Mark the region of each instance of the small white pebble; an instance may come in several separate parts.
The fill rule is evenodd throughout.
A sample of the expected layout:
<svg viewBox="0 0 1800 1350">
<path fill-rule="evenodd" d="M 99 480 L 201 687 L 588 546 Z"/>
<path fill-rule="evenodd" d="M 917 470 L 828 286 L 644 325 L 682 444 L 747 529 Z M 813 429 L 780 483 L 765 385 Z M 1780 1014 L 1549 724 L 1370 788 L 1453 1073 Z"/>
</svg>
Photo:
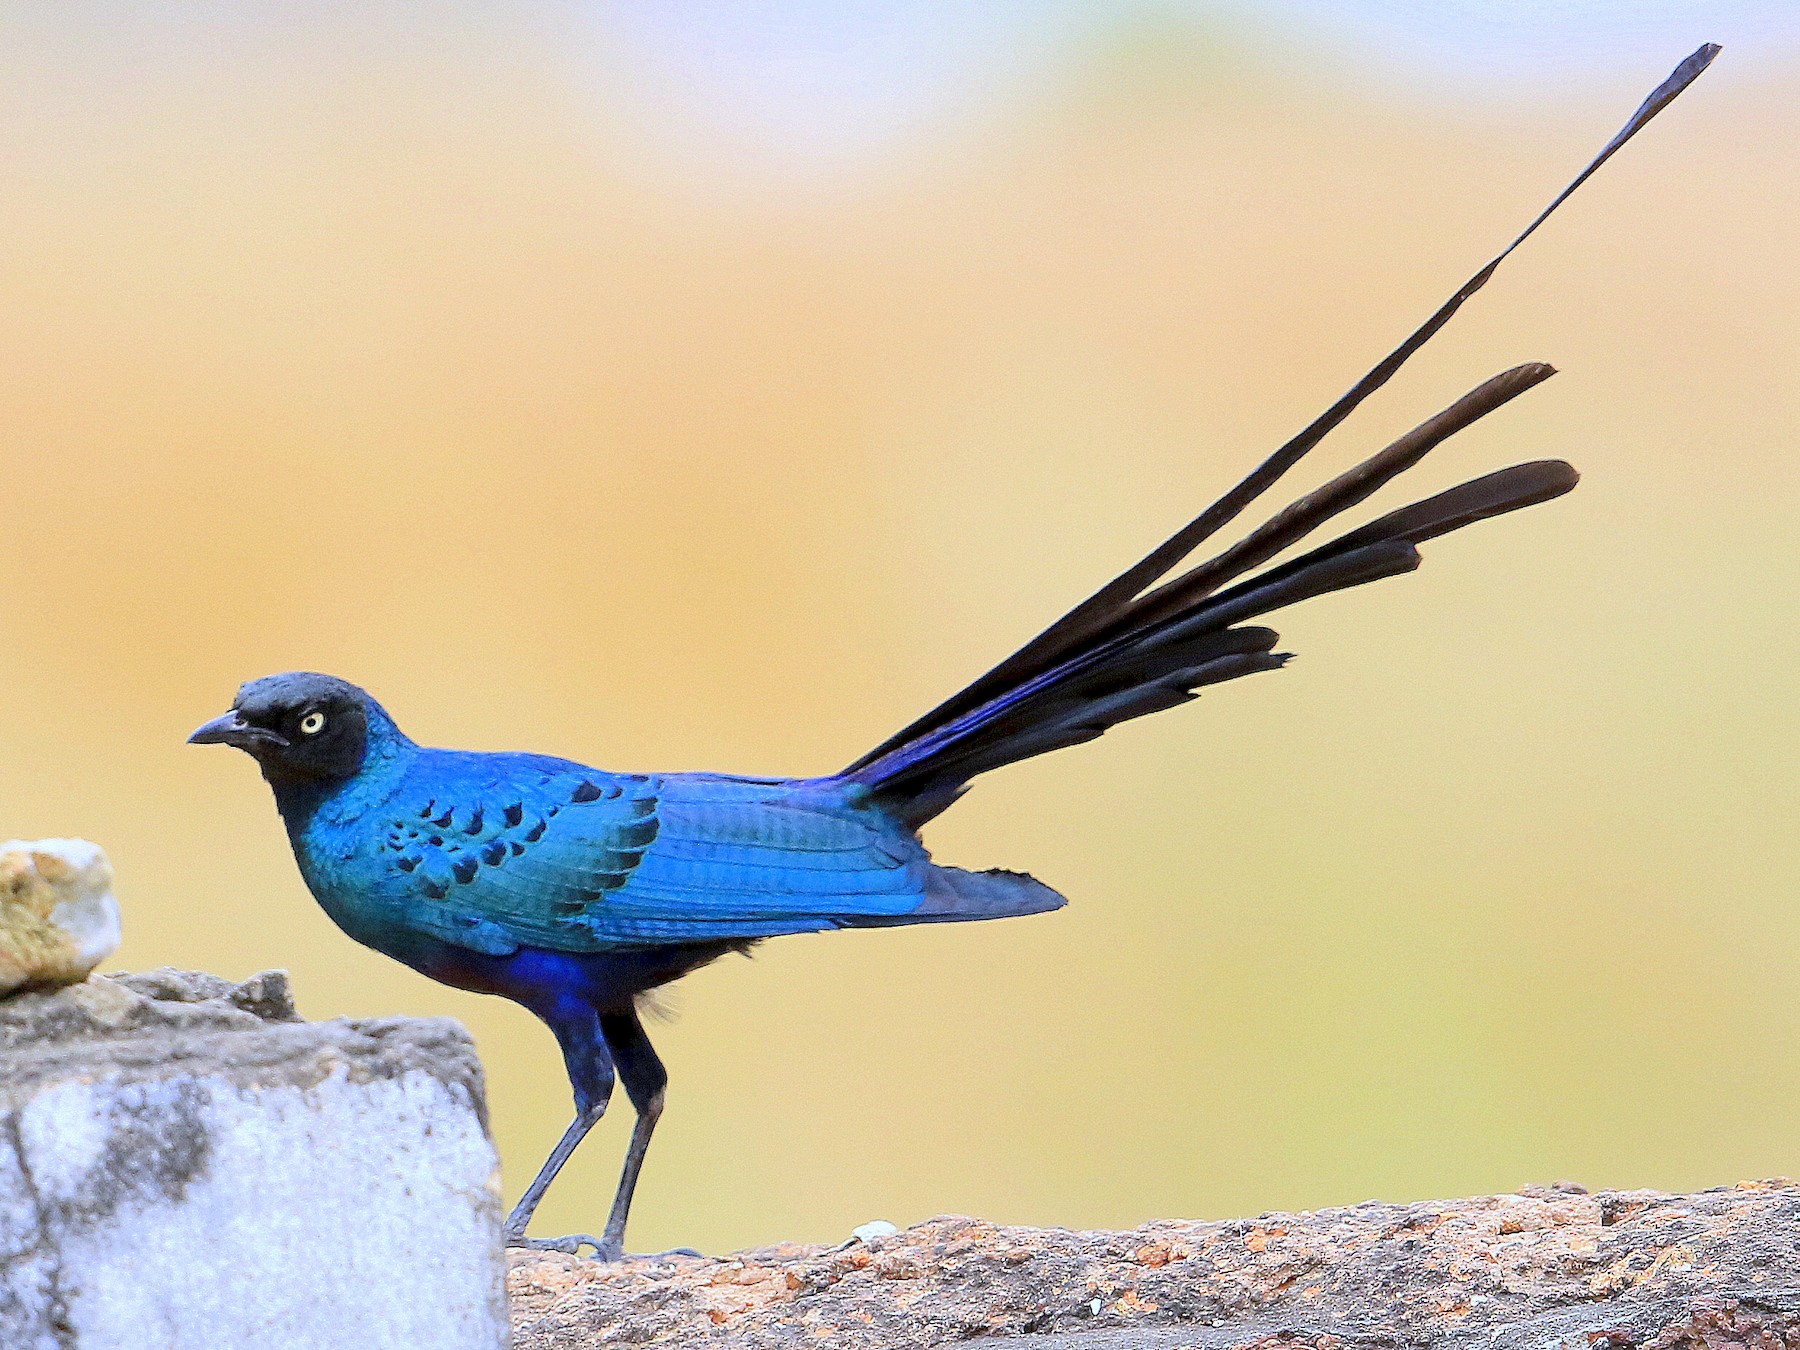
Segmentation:
<svg viewBox="0 0 1800 1350">
<path fill-rule="evenodd" d="M 883 1220 L 875 1220 L 856 1227 L 852 1232 L 853 1238 L 867 1244 L 879 1239 L 894 1236 L 900 1231 L 893 1223 Z"/>
<path fill-rule="evenodd" d="M 1097 1315 L 1101 1312 L 1103 1305 L 1103 1300 L 1097 1296 L 1091 1302 L 1090 1307 L 1092 1314 Z"/>
</svg>

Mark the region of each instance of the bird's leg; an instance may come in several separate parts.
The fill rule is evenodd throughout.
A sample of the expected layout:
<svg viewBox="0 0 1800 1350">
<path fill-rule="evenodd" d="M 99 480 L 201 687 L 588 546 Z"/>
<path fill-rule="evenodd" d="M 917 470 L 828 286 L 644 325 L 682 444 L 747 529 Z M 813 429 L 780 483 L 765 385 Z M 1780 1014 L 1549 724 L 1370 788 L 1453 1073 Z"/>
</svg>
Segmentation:
<svg viewBox="0 0 1800 1350">
<path fill-rule="evenodd" d="M 611 1212 L 601 1240 L 601 1259 L 618 1260 L 623 1254 L 623 1240 L 632 1200 L 652 1134 L 663 1110 L 668 1073 L 648 1040 L 635 1011 L 601 1016 L 601 1028 L 623 1084 L 637 1115 Z M 691 1249 L 677 1249 L 659 1255 L 700 1255 Z"/>
<path fill-rule="evenodd" d="M 540 1201 L 569 1157 L 605 1111 L 614 1086 L 614 1069 L 597 1014 L 586 1003 L 569 999 L 544 1009 L 532 1009 L 550 1026 L 564 1053 L 565 1063 L 575 1096 L 576 1115 L 507 1219 L 504 1231 L 506 1246 L 578 1254 L 583 1246 L 591 1247 L 607 1260 L 605 1242 L 583 1234 L 554 1239 L 527 1238 L 524 1233 Z"/>
<path fill-rule="evenodd" d="M 642 1106 L 636 1106 L 637 1116 L 615 1196 L 602 1240 L 610 1245 L 615 1244 L 622 1250 L 624 1233 L 635 1189 L 652 1133 L 663 1109 L 663 1097 L 660 1093 Z"/>
<path fill-rule="evenodd" d="M 601 1244 L 592 1238 L 582 1235 L 559 1239 L 528 1239 L 524 1234 L 539 1203 L 563 1165 L 592 1127 L 604 1115 L 605 1105 L 603 1101 L 578 1112 L 522 1196 L 506 1222 L 505 1233 L 507 1245 L 546 1250 L 564 1250 L 576 1255 L 581 1245 L 590 1245 L 599 1251 Z"/>
</svg>

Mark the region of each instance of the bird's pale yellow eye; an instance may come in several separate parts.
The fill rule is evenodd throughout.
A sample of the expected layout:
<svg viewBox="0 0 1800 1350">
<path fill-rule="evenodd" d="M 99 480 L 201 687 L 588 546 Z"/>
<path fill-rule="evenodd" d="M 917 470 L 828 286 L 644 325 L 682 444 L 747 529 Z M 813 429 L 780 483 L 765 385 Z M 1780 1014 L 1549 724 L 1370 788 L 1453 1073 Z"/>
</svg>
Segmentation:
<svg viewBox="0 0 1800 1350">
<path fill-rule="evenodd" d="M 325 715 L 321 712 L 316 710 L 306 714 L 298 726 L 303 735 L 311 736 L 317 734 L 324 728 L 326 721 Z"/>
</svg>

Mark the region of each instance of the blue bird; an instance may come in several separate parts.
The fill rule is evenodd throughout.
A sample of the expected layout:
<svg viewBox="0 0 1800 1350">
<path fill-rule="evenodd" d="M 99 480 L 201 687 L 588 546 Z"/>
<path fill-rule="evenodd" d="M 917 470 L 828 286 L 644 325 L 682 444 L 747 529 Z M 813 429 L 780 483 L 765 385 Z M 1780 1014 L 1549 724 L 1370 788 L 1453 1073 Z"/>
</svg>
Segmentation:
<svg viewBox="0 0 1800 1350">
<path fill-rule="evenodd" d="M 346 935 L 448 985 L 514 1000 L 546 1023 L 563 1051 L 576 1114 L 507 1221 L 509 1243 L 619 1258 L 634 1189 L 663 1106 L 668 1075 L 644 1032 L 637 1005 L 647 992 L 767 938 L 836 929 L 984 920 L 1045 913 L 1065 903 L 1053 889 L 1021 872 L 965 870 L 933 862 L 918 833 L 986 771 L 1095 738 L 1118 723 L 1190 701 L 1200 688 L 1283 665 L 1275 631 L 1248 622 L 1303 600 L 1414 569 L 1418 544 L 1471 523 L 1562 495 L 1576 484 L 1575 470 L 1558 460 L 1515 465 L 1414 503 L 1282 563 L 1277 556 L 1414 464 L 1435 445 L 1555 373 L 1546 365 L 1524 365 L 1499 375 L 1368 460 L 1284 509 L 1225 550 L 1168 581 L 1160 580 L 1244 509 L 1394 373 L 1591 172 L 1701 71 L 1715 49 L 1704 48 L 1680 68 L 1549 210 L 1331 408 L 1176 535 L 990 671 L 839 773 L 787 780 L 702 773 L 620 774 L 545 755 L 429 749 L 414 743 L 372 697 L 344 680 L 312 673 L 279 674 L 243 685 L 230 711 L 189 738 L 248 751 L 270 784 L 305 884 Z M 527 1238 L 529 1220 L 558 1171 L 606 1108 L 617 1078 L 637 1113 L 615 1199 L 600 1237 Z"/>
</svg>

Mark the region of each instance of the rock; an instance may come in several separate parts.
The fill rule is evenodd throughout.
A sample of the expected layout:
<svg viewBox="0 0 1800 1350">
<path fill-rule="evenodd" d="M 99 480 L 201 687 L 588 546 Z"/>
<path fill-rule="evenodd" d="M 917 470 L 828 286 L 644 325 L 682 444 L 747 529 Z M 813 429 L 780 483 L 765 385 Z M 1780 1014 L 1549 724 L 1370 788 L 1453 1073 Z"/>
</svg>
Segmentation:
<svg viewBox="0 0 1800 1350">
<path fill-rule="evenodd" d="M 96 1350 L 138 1346 L 186 1350 L 430 1347 L 434 1350 L 496 1350 L 506 1344 L 496 1158 L 487 1131 L 481 1072 L 467 1033 L 446 1020 L 300 1021 L 279 971 L 240 983 L 165 969 L 145 975 L 101 976 L 56 992 L 27 992 L 0 1003 L 0 1345 L 9 1350 Z"/>
<path fill-rule="evenodd" d="M 104 852 L 96 845 L 79 839 L 48 839 L 34 842 L 12 841 L 0 845 L 0 997 L 22 988 L 54 987 L 79 982 L 117 949 L 121 935 L 118 905 L 112 892 L 113 872 Z"/>
<path fill-rule="evenodd" d="M 560 1350 L 648 1342 L 667 1349 L 727 1345 L 752 1350 L 829 1345 L 835 1350 L 939 1346 L 991 1335 L 1023 1339 L 1020 1350 L 1254 1350 L 1431 1347 L 1438 1350 L 1693 1350 L 1711 1347 L 1800 1348 L 1800 1189 L 1783 1179 L 1681 1196 L 1648 1191 L 1587 1193 L 1566 1184 L 1474 1199 L 1355 1207 L 1224 1222 L 1160 1221 L 1125 1233 L 1001 1227 L 967 1218 L 937 1218 L 870 1246 L 766 1248 L 722 1258 L 645 1260 L 614 1267 L 554 1254 L 514 1252 L 509 1276 L 517 1350 Z"/>
</svg>

